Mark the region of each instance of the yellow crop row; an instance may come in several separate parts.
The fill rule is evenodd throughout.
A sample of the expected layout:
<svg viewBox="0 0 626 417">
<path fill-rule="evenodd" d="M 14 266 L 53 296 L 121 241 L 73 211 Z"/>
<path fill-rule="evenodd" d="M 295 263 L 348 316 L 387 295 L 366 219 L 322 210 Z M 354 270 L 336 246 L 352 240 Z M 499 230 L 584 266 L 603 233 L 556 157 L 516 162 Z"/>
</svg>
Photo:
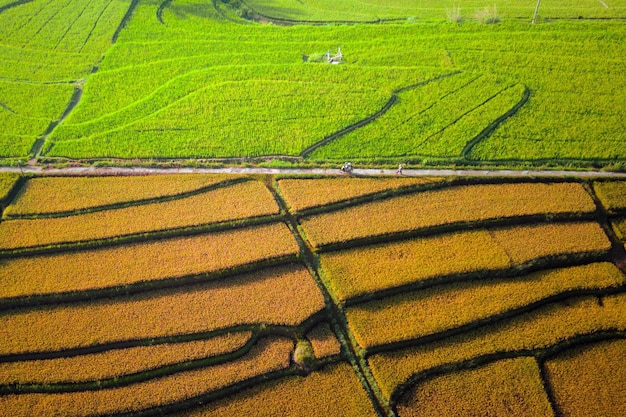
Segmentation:
<svg viewBox="0 0 626 417">
<path fill-rule="evenodd" d="M 306 335 L 312 346 L 314 352 L 315 358 L 320 359 L 329 356 L 340 354 L 341 346 L 336 336 L 327 323 L 320 323 Z"/>
<path fill-rule="evenodd" d="M 12 249 L 24 247 L 42 246 L 70 242 L 93 240 L 174 228 L 186 227 L 258 216 L 277 214 L 279 209 L 272 195 L 261 182 L 253 181 L 219 189 L 178 200 L 130 207 L 59 218 L 5 220 L 0 225 L 0 249 Z"/>
<path fill-rule="evenodd" d="M 220 355 L 238 350 L 248 342 L 252 336 L 252 332 L 239 332 L 220 335 L 210 339 L 188 342 L 135 347 L 65 358 L 0 363 L 0 384 L 24 384 L 31 383 L 46 384 L 64 382 L 75 382 L 101 380 L 126 375 L 173 364 Z"/>
<path fill-rule="evenodd" d="M 626 209 L 626 181 L 612 181 L 610 182 L 596 182 L 593 186 L 595 192 L 601 202 L 607 210 L 621 210 Z"/>
<path fill-rule="evenodd" d="M 149 176 L 82 177 L 47 177 L 33 178 L 28 180 L 13 203 L 6 210 L 4 215 L 25 215 L 43 213 L 52 213 L 72 211 L 101 206 L 149 199 L 179 194 L 192 191 L 234 178 L 226 175 L 153 175 Z"/>
<path fill-rule="evenodd" d="M 148 339 L 158 337 L 210 331 L 242 324 L 262 323 L 293 326 L 298 325 L 313 314 L 324 308 L 324 298 L 306 267 L 293 265 L 243 275 L 225 280 L 177 290 L 166 290 L 149 294 L 82 304 L 34 309 L 27 311 L 18 310 L 3 315 L 0 324 L 0 355 L 14 354 L 32 351 L 58 350 L 133 339 Z"/>
<path fill-rule="evenodd" d="M 76 417 L 137 411 L 144 409 L 177 402 L 225 387 L 252 377 L 288 367 L 290 354 L 293 350 L 293 341 L 286 339 L 278 338 L 276 339 L 263 339 L 245 356 L 234 361 L 201 369 L 178 373 L 169 376 L 118 388 L 77 392 L 42 394 L 14 394 L 4 396 L 0 401 L 0 415 L 16 417 L 49 416 L 52 410 L 57 416 Z"/>
<path fill-rule="evenodd" d="M 598 223 L 588 222 L 578 222 L 576 223 L 544 224 L 493 230 L 492 234 L 495 240 L 507 253 L 514 264 L 521 264 L 539 258 L 557 255 L 595 251 L 609 251 L 612 244 Z"/>
<path fill-rule="evenodd" d="M 268 225 L 189 237 L 170 239 L 132 245 L 71 253 L 4 260 L 0 265 L 0 297 L 11 297 L 93 289 L 124 285 L 145 281 L 199 274 L 231 268 L 244 264 L 298 253 L 298 245 L 284 223 Z"/>
<path fill-rule="evenodd" d="M 377 414 L 352 368 L 347 363 L 340 363 L 327 366 L 304 377 L 296 376 L 290 377 L 256 387 L 231 397 L 219 400 L 202 408 L 178 414 L 175 417 L 230 417 L 234 416 L 261 417 L 287 416 L 292 417 L 309 417 L 328 416 L 359 417 L 376 416 Z"/>
<path fill-rule="evenodd" d="M 312 245 L 317 247 L 332 243 L 348 241 L 354 239 L 459 222 L 471 222 L 483 220 L 526 215 L 590 212 L 595 210 L 594 202 L 581 185 L 576 183 L 556 183 L 552 184 L 530 183 L 517 184 L 483 185 L 465 186 L 433 191 L 428 191 L 371 203 L 345 209 L 340 211 L 317 215 L 302 220 L 302 225 Z"/>
<path fill-rule="evenodd" d="M 626 218 L 621 218 L 612 221 L 613 229 L 615 230 L 616 234 L 622 241 L 626 242 Z"/>
<path fill-rule="evenodd" d="M 339 252 L 325 253 L 320 256 L 321 265 L 333 291 L 341 301 L 356 296 L 406 284 L 425 280 L 438 276 L 487 269 L 509 268 L 510 264 L 508 256 L 495 242 L 487 231 L 472 231 L 470 232 L 438 236 L 363 248 L 351 249 Z"/>
<path fill-rule="evenodd" d="M 547 348 L 565 340 L 578 336 L 608 329 L 626 331 L 626 293 L 603 297 L 602 306 L 596 297 L 583 297 L 570 300 L 566 303 L 554 303 L 504 322 L 495 323 L 461 335 L 422 345 L 374 355 L 369 358 L 370 368 L 383 394 L 389 399 L 393 391 L 412 376 L 438 366 L 464 361 L 484 355 L 493 353 Z"/>
<path fill-rule="evenodd" d="M 387 190 L 396 189 L 409 186 L 426 184 L 443 181 L 442 179 L 433 177 L 423 178 L 356 178 L 337 177 L 333 178 L 305 179 L 285 179 L 278 182 L 282 193 L 292 210 L 299 211 L 313 207 L 321 206 Z"/>
<path fill-rule="evenodd" d="M 544 389 L 538 365 L 534 358 L 522 357 L 494 362 L 482 367 L 439 376 L 413 387 L 405 398 L 397 406 L 398 416 L 430 416 L 434 417 L 465 416 L 553 417 L 554 415 L 547 395 Z"/>
<path fill-rule="evenodd" d="M 556 404 L 564 416 L 580 417 L 593 416 L 626 416 L 626 365 L 626 339 L 601 342 L 597 344 L 569 350 L 546 362 L 544 366 L 547 380 L 552 388 Z"/>
<path fill-rule="evenodd" d="M 5 200 L 19 178 L 19 175 L 14 173 L 0 173 L 0 202 Z"/>
<path fill-rule="evenodd" d="M 540 272 L 523 277 L 473 282 L 462 282 L 399 295 L 346 308 L 346 317 L 356 339 L 360 346 L 367 349 L 378 345 L 417 338 L 445 331 L 531 304 L 554 295 L 569 291 L 617 287 L 626 283 L 626 278 L 612 263 L 599 263 L 588 265 Z"/>
<path fill-rule="evenodd" d="M 319 259 L 332 289 L 341 301 L 352 297 L 445 275 L 506 268 L 543 257 L 565 254 L 610 250 L 611 244 L 598 223 L 585 222 L 581 223 L 547 224 L 482 231 L 462 232 L 369 247 L 322 254 Z"/>
</svg>

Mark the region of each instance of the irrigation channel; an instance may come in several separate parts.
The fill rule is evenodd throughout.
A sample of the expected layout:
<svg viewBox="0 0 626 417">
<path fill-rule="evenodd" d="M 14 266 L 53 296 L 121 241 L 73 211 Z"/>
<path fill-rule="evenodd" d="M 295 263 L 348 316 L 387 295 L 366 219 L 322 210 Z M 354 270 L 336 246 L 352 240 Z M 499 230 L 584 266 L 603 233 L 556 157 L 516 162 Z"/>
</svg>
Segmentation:
<svg viewBox="0 0 626 417">
<path fill-rule="evenodd" d="M 126 175 L 191 174 L 234 174 L 249 175 L 253 174 L 276 175 L 298 175 L 309 176 L 313 175 L 328 176 L 350 176 L 354 177 L 371 176 L 399 176 L 395 169 L 356 169 L 350 174 L 343 173 L 339 168 L 312 168 L 308 169 L 294 168 L 237 167 L 209 168 L 160 168 L 138 167 L 72 167 L 56 168 L 36 165 L 17 167 L 0 166 L 0 172 L 13 172 L 27 174 L 62 175 L 74 176 L 81 175 Z M 457 169 L 408 169 L 404 168 L 401 176 L 411 177 L 428 176 L 459 176 L 482 177 L 566 177 L 577 178 L 621 178 L 626 179 L 626 173 L 619 172 L 597 171 L 543 170 L 479 170 Z"/>
</svg>

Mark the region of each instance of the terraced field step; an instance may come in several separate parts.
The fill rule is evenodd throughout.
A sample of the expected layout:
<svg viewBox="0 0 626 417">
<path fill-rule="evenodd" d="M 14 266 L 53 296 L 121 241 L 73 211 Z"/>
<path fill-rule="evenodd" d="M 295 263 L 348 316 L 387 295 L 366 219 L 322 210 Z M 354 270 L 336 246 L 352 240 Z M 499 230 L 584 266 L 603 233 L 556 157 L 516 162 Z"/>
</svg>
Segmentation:
<svg viewBox="0 0 626 417">
<path fill-rule="evenodd" d="M 419 415 L 438 417 L 467 414 L 488 416 L 492 415 L 554 417 L 554 413 L 548 396 L 544 389 L 540 369 L 534 357 L 520 357 L 496 361 L 480 367 L 442 375 L 420 383 L 410 389 L 396 406 L 399 417 Z"/>
<path fill-rule="evenodd" d="M 221 364 L 184 372 L 122 387 L 89 391 L 42 394 L 11 394 L 4 396 L 0 406 L 0 414 L 5 415 L 20 416 L 45 415 L 51 408 L 66 416 L 86 416 L 136 411 L 174 404 L 216 391 L 249 379 L 289 368 L 290 357 L 294 347 L 292 340 L 281 338 L 268 338 L 260 340 L 243 358 Z M 44 394 L 46 401 L 39 401 Z"/>
<path fill-rule="evenodd" d="M 145 290 L 209 280 L 213 277 L 236 274 L 239 269 L 244 270 L 269 264 L 293 261 L 299 249 L 288 228 L 282 222 L 269 225 L 196 236 L 169 239 L 126 246 L 51 255 L 24 257 L 4 260 L 0 268 L 0 305 L 19 305 L 23 301 L 26 305 L 39 296 L 42 301 L 69 298 L 81 299 L 81 292 L 90 292 L 85 296 L 96 296 L 101 289 L 102 294 L 114 295 L 129 292 Z"/>
<path fill-rule="evenodd" d="M 597 207 L 580 183 L 515 183 L 513 184 L 490 184 L 454 187 L 433 191 L 428 191 L 348 208 L 340 211 L 303 218 L 301 224 L 309 240 L 314 247 L 321 247 L 374 236 L 390 234 L 417 229 L 427 229 L 436 226 L 451 224 L 469 224 L 483 220 L 508 218 L 537 215 L 556 215 L 566 213 L 593 213 Z"/>
<path fill-rule="evenodd" d="M 603 256 L 611 247 L 611 243 L 598 223 L 590 222 L 548 223 L 517 227 L 460 232 L 348 250 L 320 254 L 320 262 L 327 281 L 340 302 L 351 304 L 406 289 L 423 287 L 438 282 L 467 279 L 480 276 L 506 275 L 506 271 L 526 270 L 540 264 L 547 267 L 557 259 L 575 261 L 583 257 L 589 258 Z"/>
<path fill-rule="evenodd" d="M 567 350 L 544 362 L 544 371 L 547 382 L 551 388 L 556 406 L 562 415 L 581 417 L 588 415 L 624 415 L 626 411 L 626 404 L 624 400 L 623 389 L 626 383 L 626 370 L 623 365 L 626 358 L 626 337 L 583 346 Z"/>
<path fill-rule="evenodd" d="M 42 247 L 126 236 L 222 222 L 278 214 L 278 207 L 272 196 L 262 183 L 251 181 L 225 188 L 218 189 L 176 200 L 89 213 L 67 217 L 38 219 L 23 219 L 7 220 L 0 223 L 0 249 L 6 251 L 25 248 Z"/>
<path fill-rule="evenodd" d="M 177 342 L 112 349 L 102 352 L 81 355 L 46 359 L 26 360 L 0 363 L 0 393 L 52 392 L 86 390 L 89 386 L 98 388 L 123 385 L 126 378 L 136 383 L 144 379 L 142 374 L 147 374 L 146 379 L 154 378 L 164 371 L 164 375 L 192 368 L 191 361 L 213 364 L 235 359 L 238 355 L 232 355 L 243 349 L 246 353 L 258 338 L 258 332 L 248 331 L 233 331 L 205 339 L 175 343 Z M 97 381 L 98 384 L 84 384 Z M 212 357 L 212 361 L 205 360 Z"/>
<path fill-rule="evenodd" d="M 433 287 L 346 308 L 346 317 L 356 339 L 361 347 L 368 351 L 384 350 L 386 345 L 400 346 L 401 342 L 408 344 L 452 335 L 476 328 L 482 325 L 506 319 L 556 300 L 561 300 L 586 293 L 605 293 L 609 290 L 625 290 L 626 278 L 612 263 L 597 263 L 588 265 L 539 272 L 526 276 L 475 282 L 465 282 Z"/>
<path fill-rule="evenodd" d="M 346 201 L 351 201 L 360 197 L 378 195 L 385 192 L 390 193 L 412 190 L 421 186 L 426 186 L 443 182 L 443 178 L 430 177 L 426 178 L 370 178 L 348 177 L 332 177 L 330 178 L 287 178 L 278 180 L 278 186 L 285 200 L 289 204 L 291 211 L 304 215 L 311 212 L 313 208 L 328 209 L 328 205 Z"/>
<path fill-rule="evenodd" d="M 7 337 L 0 341 L 0 355 L 8 362 L 12 355 L 24 355 L 91 347 L 119 342 L 214 331 L 247 324 L 297 326 L 324 310 L 325 305 L 323 296 L 309 272 L 301 265 L 279 267 L 235 277 L 226 280 L 171 290 L 165 290 L 116 299 L 96 301 L 64 306 L 46 307 L 9 311 L 2 314 L 0 329 Z M 30 329 L 27 333 L 21 332 L 24 328 Z"/>
<path fill-rule="evenodd" d="M 377 415 L 352 368 L 347 363 L 339 363 L 328 366 L 305 377 L 299 376 L 292 376 L 268 383 L 260 384 L 244 393 L 238 394 L 218 400 L 212 403 L 181 414 L 175 414 L 175 417 L 225 417 L 236 416 L 272 417 L 277 415 L 288 416 L 312 417 L 324 415 L 329 416 L 364 417 Z M 271 407 L 266 406 L 271 403 Z"/>
<path fill-rule="evenodd" d="M 575 344 L 578 339 L 589 339 L 595 337 L 606 337 L 605 334 L 626 334 L 626 292 L 599 298 L 594 296 L 575 298 L 564 302 L 554 303 L 512 319 L 488 325 L 464 334 L 431 343 L 373 355 L 368 360 L 371 369 L 385 397 L 394 403 L 401 397 L 407 387 L 424 378 L 461 367 L 466 363 L 486 363 L 503 357 L 525 356 L 529 354 L 541 355 L 550 348 Z"/>
<path fill-rule="evenodd" d="M 34 177 L 27 180 L 12 203 L 3 212 L 3 218 L 25 218 L 58 217 L 84 213 L 180 199 L 215 189 L 250 180 L 246 177 L 223 175 L 208 176 L 204 175 L 171 175 L 148 176 L 144 175 L 134 176 L 70 177 Z"/>
</svg>

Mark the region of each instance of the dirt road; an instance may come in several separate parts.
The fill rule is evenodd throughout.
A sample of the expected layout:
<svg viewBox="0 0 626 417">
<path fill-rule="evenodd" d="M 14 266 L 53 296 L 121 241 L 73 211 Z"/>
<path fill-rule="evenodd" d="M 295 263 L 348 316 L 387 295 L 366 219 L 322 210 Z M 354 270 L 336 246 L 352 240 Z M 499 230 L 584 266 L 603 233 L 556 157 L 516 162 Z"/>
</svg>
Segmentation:
<svg viewBox="0 0 626 417">
<path fill-rule="evenodd" d="M 24 167 L 0 167 L 0 172 L 12 172 L 28 174 L 67 175 L 130 175 L 203 173 L 208 174 L 234 174 L 307 175 L 348 176 L 338 169 L 321 168 L 315 169 L 284 168 L 242 167 L 210 168 L 157 168 L 135 167 L 84 167 L 50 168 L 39 166 L 28 166 Z M 406 177 L 425 176 L 467 176 L 490 177 L 558 177 L 591 178 L 626 178 L 626 173 L 621 173 L 598 171 L 535 170 L 470 170 L 440 169 L 404 169 L 401 175 Z M 355 169 L 350 176 L 398 176 L 395 169 Z"/>
</svg>

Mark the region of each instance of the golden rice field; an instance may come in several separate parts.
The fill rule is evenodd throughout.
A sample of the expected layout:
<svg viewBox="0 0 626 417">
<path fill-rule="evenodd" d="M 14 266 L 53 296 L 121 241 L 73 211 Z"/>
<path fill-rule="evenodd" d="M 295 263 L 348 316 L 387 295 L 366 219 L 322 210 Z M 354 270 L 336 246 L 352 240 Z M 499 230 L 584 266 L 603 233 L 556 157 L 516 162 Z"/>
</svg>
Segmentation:
<svg viewBox="0 0 626 417">
<path fill-rule="evenodd" d="M 618 218 L 613 221 L 612 222 L 613 227 L 617 236 L 623 241 L 626 242 L 626 217 L 624 218 Z"/>
<path fill-rule="evenodd" d="M 457 223 L 467 223 L 500 218 L 546 214 L 587 213 L 594 211 L 596 207 L 591 198 L 579 183 L 522 183 L 518 184 L 480 185 L 452 187 L 443 189 L 416 193 L 346 208 L 341 210 L 307 217 L 302 220 L 302 226 L 312 245 L 316 247 L 376 235 L 393 233 Z"/>
<path fill-rule="evenodd" d="M 625 415 L 626 406 L 624 362 L 626 358 L 626 252 L 624 245 L 626 182 L 610 181 L 535 179 L 524 182 L 503 179 L 441 178 L 265 177 L 189 174 L 121 177 L 61 177 L 0 175 L 0 205 L 3 209 L 0 232 L 0 416 L 178 416 L 428 416 L 471 415 L 546 416 Z"/>
<path fill-rule="evenodd" d="M 486 366 L 435 377 L 421 384 L 417 384 L 398 405 L 398 416 L 431 416 L 435 417 L 460 416 L 523 416 L 552 417 L 554 414 L 543 386 L 538 365 L 535 359 L 530 357 L 520 357 L 512 359 L 505 359 L 491 363 Z"/>
<path fill-rule="evenodd" d="M 578 347 L 561 353 L 555 357 L 545 362 L 546 379 L 554 386 L 556 402 L 566 415 L 573 416 L 598 415 L 609 416 L 619 416 L 626 415 L 626 405 L 624 398 L 626 383 L 626 369 L 624 365 L 626 358 L 626 338 L 606 341 L 589 346 Z"/>
<path fill-rule="evenodd" d="M 100 249 L 7 259 L 0 263 L 0 298 L 81 291 L 170 279 L 203 274 L 208 276 L 212 273 L 283 257 L 296 257 L 298 246 L 284 223 L 272 224 L 199 235 L 151 241 L 124 246 L 114 246 Z"/>
<path fill-rule="evenodd" d="M 222 355 L 242 349 L 251 339 L 254 333 L 250 331 L 242 331 L 217 335 L 205 340 L 196 340 L 188 342 L 167 343 L 110 350 L 102 352 L 69 357 L 34 360 L 0 364 L 0 384 L 39 384 L 72 383 L 99 380 L 124 376 L 189 361 L 210 358 L 218 358 Z"/>
<path fill-rule="evenodd" d="M 272 196 L 261 182 L 251 181 L 174 200 L 62 217 L 5 220 L 0 225 L 0 249 L 11 249 L 104 239 L 153 231 L 197 226 L 220 222 L 277 214 L 279 209 Z"/>
<path fill-rule="evenodd" d="M 375 194 L 381 192 L 385 192 L 422 187 L 443 182 L 442 178 L 413 178 L 409 177 L 403 178 L 357 178 L 341 177 L 323 178 L 311 179 L 283 179 L 278 181 L 279 188 L 289 205 L 292 211 L 297 212 L 312 208 L 350 200 Z"/>
<path fill-rule="evenodd" d="M 4 211 L 3 216 L 6 218 L 57 213 L 68 213 L 105 206 L 129 204 L 152 199 L 175 196 L 205 189 L 218 184 L 227 184 L 238 179 L 237 177 L 222 175 L 207 176 L 203 175 L 189 175 L 182 177 L 178 175 L 164 175 L 156 177 L 142 176 L 112 177 L 43 177 L 30 179 L 25 186 L 21 188 L 19 195 Z"/>
<path fill-rule="evenodd" d="M 19 178 L 19 174 L 9 173 L 0 173 L 0 202 L 4 202 L 7 198 L 9 194 L 14 187 Z"/>
<path fill-rule="evenodd" d="M 594 184 L 594 191 L 606 209 L 610 211 L 626 210 L 626 182 L 622 181 L 611 181 L 609 182 L 598 182 Z"/>
</svg>

